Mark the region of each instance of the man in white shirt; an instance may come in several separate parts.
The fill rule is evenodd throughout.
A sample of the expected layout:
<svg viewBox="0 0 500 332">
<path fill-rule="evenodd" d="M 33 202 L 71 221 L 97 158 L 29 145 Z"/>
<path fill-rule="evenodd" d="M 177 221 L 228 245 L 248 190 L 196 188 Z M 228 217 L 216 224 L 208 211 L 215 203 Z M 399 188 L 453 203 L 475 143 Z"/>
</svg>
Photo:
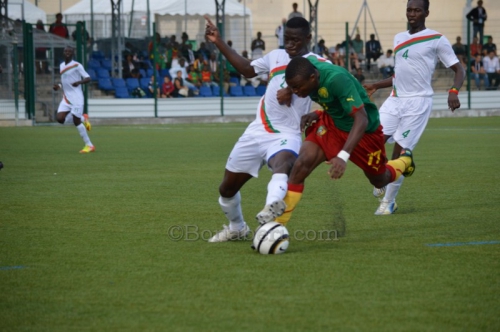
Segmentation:
<svg viewBox="0 0 500 332">
<path fill-rule="evenodd" d="M 379 70 L 382 74 L 384 79 L 388 78 L 394 74 L 394 70 L 395 62 L 394 58 L 392 55 L 393 51 L 390 49 L 388 50 L 387 50 L 386 54 L 380 57 L 377 61 L 377 65 L 379 69 Z"/>
<path fill-rule="evenodd" d="M 90 153 L 95 151 L 95 147 L 91 142 L 87 133 L 92 129 L 87 114 L 83 114 L 84 106 L 84 98 L 81 85 L 89 83 L 91 81 L 90 77 L 81 64 L 73 60 L 74 49 L 69 46 L 63 50 L 64 60 L 60 65 L 61 83 L 53 85 L 53 91 L 63 90 L 63 98 L 60 103 L 57 112 L 57 121 L 62 124 L 73 123 L 76 127 L 85 144 L 84 148 L 79 153 Z"/>
<path fill-rule="evenodd" d="M 275 33 L 275 35 L 278 39 L 278 48 L 280 49 L 284 49 L 284 32 L 286 21 L 287 21 L 286 18 L 283 18 L 282 20 L 282 24 L 276 28 Z"/>
<path fill-rule="evenodd" d="M 169 71 L 170 76 L 174 78 L 177 76 L 177 72 L 180 71 L 182 72 L 182 78 L 184 82 L 185 85 L 190 89 L 195 91 L 198 90 L 195 85 L 187 81 L 188 75 L 187 70 L 186 59 L 182 57 L 178 59 L 178 66 L 174 67 L 172 67 Z"/>
<path fill-rule="evenodd" d="M 494 51 L 490 51 L 488 55 L 483 58 L 483 65 L 485 70 L 487 74 L 490 85 L 488 89 L 495 90 L 497 89 L 500 84 L 500 69 L 499 58 L 496 56 Z"/>
</svg>

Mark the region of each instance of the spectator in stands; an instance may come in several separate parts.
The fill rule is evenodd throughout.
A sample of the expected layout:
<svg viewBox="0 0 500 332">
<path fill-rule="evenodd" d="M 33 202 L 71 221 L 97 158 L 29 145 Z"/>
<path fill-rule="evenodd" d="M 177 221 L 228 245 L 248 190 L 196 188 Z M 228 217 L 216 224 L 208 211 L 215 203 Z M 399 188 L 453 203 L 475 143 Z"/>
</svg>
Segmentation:
<svg viewBox="0 0 500 332">
<path fill-rule="evenodd" d="M 456 38 L 456 43 L 452 45 L 453 50 L 455 54 L 459 58 L 466 55 L 466 47 L 465 45 L 461 43 L 461 38 L 462 37 L 458 36 Z"/>
<path fill-rule="evenodd" d="M 479 42 L 482 46 L 483 42 L 484 24 L 487 18 L 486 10 L 483 6 L 483 2 L 484 1 L 480 0 L 477 3 L 477 7 L 473 8 L 466 16 L 467 19 L 473 22 L 473 36 L 476 37 L 479 35 Z"/>
<path fill-rule="evenodd" d="M 362 72 L 362 70 L 363 69 L 359 68 L 356 70 L 356 74 L 352 75 L 362 84 L 365 79 L 365 77 Z"/>
<path fill-rule="evenodd" d="M 208 61 L 210 58 L 210 52 L 208 48 L 206 47 L 206 43 L 201 41 L 199 49 L 198 48 L 197 52 L 199 56 L 200 54 L 203 56 L 203 60 L 204 60 Z"/>
<path fill-rule="evenodd" d="M 326 40 L 322 39 L 318 42 L 318 44 L 313 47 L 313 52 L 320 56 L 324 56 L 328 57 L 328 49 L 325 45 L 325 41 Z"/>
<path fill-rule="evenodd" d="M 357 56 L 358 61 L 362 62 L 365 58 L 364 49 L 364 41 L 360 38 L 360 34 L 358 33 L 352 41 L 351 40 L 352 47 Z"/>
<path fill-rule="evenodd" d="M 140 72 L 139 68 L 133 68 L 135 69 L 131 70 L 130 75 L 131 78 L 135 78 L 140 79 L 142 78 L 142 76 Z"/>
<path fill-rule="evenodd" d="M 175 77 L 174 82 L 174 86 L 173 97 L 188 97 L 189 93 L 189 89 L 186 85 L 185 87 L 184 84 L 183 74 L 181 70 L 178 70 Z"/>
<path fill-rule="evenodd" d="M 155 81 L 155 79 L 154 75 L 152 75 L 148 84 L 148 89 L 150 94 L 151 94 L 154 98 L 156 94 L 156 98 L 161 98 L 161 94 L 160 89 L 158 82 Z"/>
<path fill-rule="evenodd" d="M 208 64 L 211 72 L 214 76 L 217 71 L 218 66 L 217 55 L 216 53 L 212 52 L 209 59 Z M 218 80 L 216 77 L 216 81 Z"/>
<path fill-rule="evenodd" d="M 477 89 L 480 90 L 480 80 L 482 79 L 484 83 L 484 87 L 487 88 L 489 87 L 489 81 L 488 76 L 485 70 L 482 59 L 482 56 L 478 54 L 473 61 L 472 60 L 471 67 L 472 77 L 474 78 Z"/>
<path fill-rule="evenodd" d="M 69 32 L 67 26 L 62 22 L 63 16 L 61 13 L 57 13 L 56 16 L 56 21 L 50 25 L 49 32 L 59 36 L 59 37 L 67 39 L 69 38 Z"/>
<path fill-rule="evenodd" d="M 387 50 L 386 54 L 380 57 L 377 61 L 377 65 L 381 74 L 382 74 L 384 79 L 390 77 L 394 74 L 395 60 L 393 56 L 393 52 L 391 49 Z"/>
<path fill-rule="evenodd" d="M 197 57 L 193 64 L 193 68 L 201 73 L 202 70 L 204 66 L 208 66 L 208 61 L 204 59 L 204 58 L 203 54 L 199 53 L 198 53 Z"/>
<path fill-rule="evenodd" d="M 360 69 L 360 64 L 359 60 L 357 56 L 357 54 L 353 49 L 350 53 L 349 57 L 350 65 L 351 70 L 356 70 Z"/>
<path fill-rule="evenodd" d="M 148 50 L 149 58 L 152 59 L 153 59 L 154 56 L 153 51 L 154 46 L 156 43 L 157 50 L 161 44 L 161 37 L 159 33 L 157 31 L 154 36 L 155 40 L 156 41 L 151 40 L 148 44 Z"/>
<path fill-rule="evenodd" d="M 341 46 L 341 44 L 336 44 L 336 46 L 329 49 L 330 56 L 330 60 L 331 60 L 333 64 L 343 67 L 344 67 L 345 61 L 345 52 Z"/>
<path fill-rule="evenodd" d="M 230 83 L 230 76 L 229 71 L 225 68 L 224 67 L 222 72 L 223 76 L 223 87 L 225 92 L 227 93 L 229 92 L 229 88 L 230 86 L 234 86 L 237 84 L 233 83 Z M 216 73 L 215 71 L 214 77 L 216 77 L 216 81 L 219 81 L 220 79 L 220 67 L 218 67 Z"/>
<path fill-rule="evenodd" d="M 186 50 L 187 55 L 186 60 L 187 58 L 188 64 L 194 64 L 194 62 L 196 59 L 196 57 L 192 49 L 192 44 L 187 44 L 187 52 Z"/>
<path fill-rule="evenodd" d="M 275 35 L 278 40 L 278 48 L 280 49 L 284 49 L 284 31 L 287 20 L 286 18 L 283 18 L 281 23 L 282 24 L 278 26 L 275 31 Z"/>
<path fill-rule="evenodd" d="M 201 72 L 201 77 L 202 85 L 210 87 L 214 86 L 218 86 L 219 85 L 215 82 L 214 81 L 213 74 L 212 74 L 208 65 L 204 65 Z"/>
<path fill-rule="evenodd" d="M 43 48 L 36 48 L 35 51 L 35 66 L 37 74 L 48 73 L 48 65 L 46 52 L 46 48 L 41 47 Z M 44 32 L 45 32 L 44 23 L 40 20 L 38 20 L 36 24 L 36 29 L 40 30 Z"/>
<path fill-rule="evenodd" d="M 487 41 L 487 43 L 483 45 L 483 54 L 486 55 L 490 53 L 492 50 L 497 56 L 497 49 L 496 44 L 493 43 L 493 38 L 490 36 L 488 36 Z"/>
<path fill-rule="evenodd" d="M 263 57 L 263 51 L 265 51 L 265 43 L 262 39 L 262 34 L 259 30 L 259 32 L 257 32 L 257 38 L 253 40 L 251 44 L 252 58 L 254 60 L 258 59 L 262 57 Z"/>
<path fill-rule="evenodd" d="M 49 32 L 54 34 L 62 38 L 68 39 L 69 37 L 69 32 L 67 26 L 63 23 L 62 22 L 63 16 L 61 13 L 57 13 L 56 16 L 56 21 L 50 25 Z M 64 48 L 59 47 L 54 49 L 54 57 L 55 63 L 53 67 L 54 68 L 58 69 L 59 68 L 59 64 L 64 60 Z"/>
<path fill-rule="evenodd" d="M 173 98 L 174 86 L 169 76 L 165 76 L 164 79 L 164 81 L 162 85 L 161 94 L 161 98 Z"/>
<path fill-rule="evenodd" d="M 188 74 L 186 62 L 185 58 L 181 57 L 178 61 L 178 66 L 176 67 L 172 67 L 169 72 L 170 76 L 172 77 L 176 77 L 178 71 L 181 71 L 183 80 L 182 84 L 183 86 L 187 86 L 190 90 L 197 91 L 197 90 L 196 86 L 191 83 L 187 80 L 188 76 Z M 175 82 L 174 80 L 174 84 L 175 86 Z"/>
<path fill-rule="evenodd" d="M 90 37 L 88 32 L 83 26 L 83 22 L 81 21 L 77 21 L 76 25 L 81 24 L 82 30 L 82 38 L 83 42 L 87 42 L 89 38 Z M 75 29 L 71 35 L 73 41 L 76 41 L 77 37 L 77 30 Z"/>
<path fill-rule="evenodd" d="M 482 54 L 482 46 L 479 42 L 479 41 L 477 37 L 473 37 L 473 40 L 470 46 L 470 54 L 473 58 L 474 57 L 478 54 Z"/>
<path fill-rule="evenodd" d="M 372 34 L 370 35 L 370 39 L 366 44 L 366 48 L 365 46 L 366 51 L 367 69 L 370 70 L 370 60 L 372 60 L 377 61 L 378 59 L 381 55 L 381 45 L 379 41 L 375 40 L 375 36 L 376 35 Z"/>
<path fill-rule="evenodd" d="M 297 10 L 298 6 L 297 2 L 292 4 L 293 11 L 289 14 L 288 19 L 290 19 L 296 17 L 303 17 L 302 13 Z"/>
<path fill-rule="evenodd" d="M 489 85 L 488 89 L 494 90 L 498 90 L 497 89 L 500 84 L 500 67 L 499 58 L 496 56 L 494 51 L 489 51 L 491 52 L 487 56 L 483 58 L 483 63 L 485 70 L 487 74 L 490 85 Z"/>
<path fill-rule="evenodd" d="M 187 33 L 185 32 L 183 32 L 181 36 L 181 40 L 180 47 L 181 56 L 185 58 L 187 62 L 189 59 L 188 45 L 190 45 L 189 41 L 189 37 Z"/>
<path fill-rule="evenodd" d="M 189 65 L 187 68 L 188 74 L 187 81 L 192 84 L 198 89 L 202 86 L 201 77 L 201 72 L 198 72 L 200 71 L 194 69 L 193 65 Z"/>
<path fill-rule="evenodd" d="M 131 74 L 134 69 L 139 69 L 139 65 L 138 62 L 134 61 L 133 58 L 132 54 L 128 53 L 127 52 L 125 60 L 123 60 L 122 67 L 122 75 L 124 79 L 129 78 L 133 77 L 132 76 Z"/>
</svg>

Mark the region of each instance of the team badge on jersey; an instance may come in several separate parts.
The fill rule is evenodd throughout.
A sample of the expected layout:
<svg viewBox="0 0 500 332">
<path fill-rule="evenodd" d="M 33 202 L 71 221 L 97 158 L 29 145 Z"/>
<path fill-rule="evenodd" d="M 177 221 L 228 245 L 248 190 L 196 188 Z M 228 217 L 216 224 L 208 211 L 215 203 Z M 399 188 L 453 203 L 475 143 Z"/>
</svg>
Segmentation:
<svg viewBox="0 0 500 332">
<path fill-rule="evenodd" d="M 328 91 L 325 87 L 321 87 L 318 91 L 318 95 L 323 98 L 327 98 L 329 96 Z"/>
<path fill-rule="evenodd" d="M 317 130 L 316 134 L 319 136 L 323 136 L 327 131 L 325 127 L 324 126 L 320 126 Z"/>
</svg>

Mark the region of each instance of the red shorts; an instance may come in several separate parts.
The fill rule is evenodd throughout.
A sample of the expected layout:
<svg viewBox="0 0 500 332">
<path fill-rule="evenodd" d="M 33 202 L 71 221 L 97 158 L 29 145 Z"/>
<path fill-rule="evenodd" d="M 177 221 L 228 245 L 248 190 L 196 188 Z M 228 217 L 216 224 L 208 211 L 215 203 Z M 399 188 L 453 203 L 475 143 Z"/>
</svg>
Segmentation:
<svg viewBox="0 0 500 332">
<path fill-rule="evenodd" d="M 382 126 L 379 126 L 375 132 L 371 133 L 365 133 L 355 148 L 351 153 L 350 160 L 364 171 L 373 175 L 383 174 L 386 170 L 386 166 L 387 160 L 385 151 L 384 136 L 382 130 Z M 334 158 L 343 148 L 349 133 L 341 130 L 336 127 L 332 118 L 325 112 L 321 112 L 322 114 L 317 122 L 307 129 L 305 140 L 319 145 L 325 154 L 327 160 Z"/>
</svg>

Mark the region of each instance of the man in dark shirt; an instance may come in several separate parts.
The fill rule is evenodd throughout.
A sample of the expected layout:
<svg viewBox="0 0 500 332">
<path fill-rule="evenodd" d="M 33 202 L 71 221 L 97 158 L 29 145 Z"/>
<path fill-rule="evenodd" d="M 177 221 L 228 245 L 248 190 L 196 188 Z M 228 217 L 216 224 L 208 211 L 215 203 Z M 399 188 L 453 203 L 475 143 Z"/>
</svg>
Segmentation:
<svg viewBox="0 0 500 332">
<path fill-rule="evenodd" d="M 473 8 L 466 16 L 467 20 L 473 21 L 473 36 L 476 37 L 479 33 L 479 41 L 481 45 L 483 44 L 483 40 L 484 24 L 487 18 L 486 10 L 483 6 L 483 2 L 484 1 L 480 0 L 477 3 L 477 7 Z"/>
<path fill-rule="evenodd" d="M 367 69 L 370 70 L 370 61 L 372 58 L 375 62 L 380 57 L 381 53 L 381 45 L 379 41 L 375 39 L 375 35 L 371 33 L 370 37 L 370 41 L 366 42 L 366 49 Z"/>
</svg>

